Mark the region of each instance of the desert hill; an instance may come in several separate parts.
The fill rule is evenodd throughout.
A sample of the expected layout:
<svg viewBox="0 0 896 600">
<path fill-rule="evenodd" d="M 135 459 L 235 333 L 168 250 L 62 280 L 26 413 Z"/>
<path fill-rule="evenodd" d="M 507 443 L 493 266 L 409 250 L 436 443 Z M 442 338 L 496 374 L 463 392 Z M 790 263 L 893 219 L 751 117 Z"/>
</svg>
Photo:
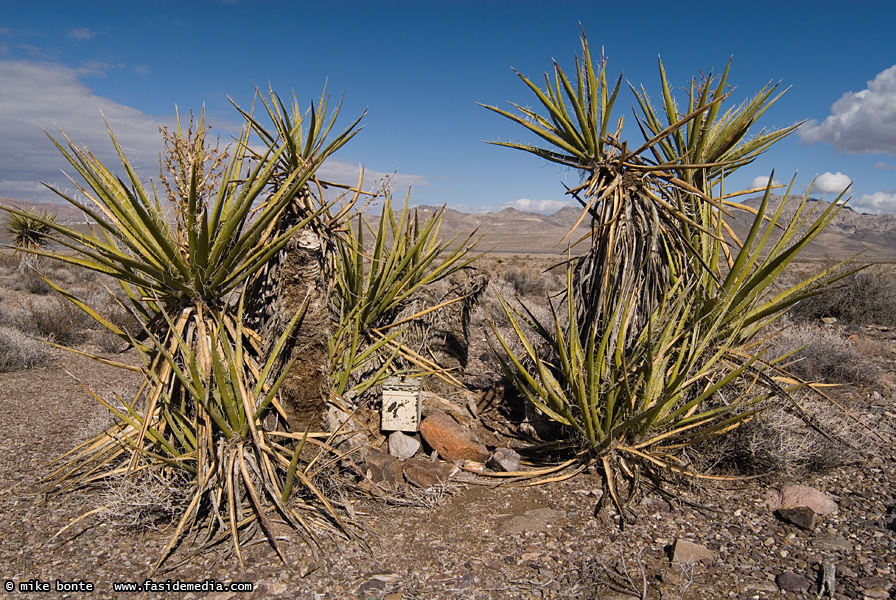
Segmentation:
<svg viewBox="0 0 896 600">
<path fill-rule="evenodd" d="M 560 242 L 577 221 L 581 213 L 577 207 L 567 206 L 552 214 L 546 215 L 509 208 L 498 211 L 479 213 L 464 213 L 451 208 L 446 209 L 441 235 L 445 237 L 465 236 L 476 229 L 482 237 L 480 248 L 500 253 L 551 254 L 564 254 L 569 243 L 576 241 L 588 234 L 587 218 L 566 241 Z M 804 257 L 813 259 L 842 258 L 861 252 L 866 261 L 896 261 L 896 216 L 860 214 L 847 206 L 843 208 L 831 224 L 804 253 Z M 0 198 L 0 203 L 55 213 L 60 222 L 73 225 L 86 223 L 85 215 L 71 205 L 52 203 L 32 204 L 8 198 Z M 746 236 L 752 215 L 735 209 L 732 213 L 732 228 L 741 239 Z M 783 209 L 782 215 L 786 220 L 792 217 L 799 200 L 793 196 Z M 809 210 L 821 211 L 829 205 L 825 200 L 810 199 Z M 440 208 L 424 205 L 415 207 L 422 216 Z M 741 201 L 754 208 L 760 205 L 761 196 Z M 769 210 L 775 210 L 781 201 L 781 197 L 772 195 Z M 572 250 L 584 250 L 580 246 Z"/>
</svg>

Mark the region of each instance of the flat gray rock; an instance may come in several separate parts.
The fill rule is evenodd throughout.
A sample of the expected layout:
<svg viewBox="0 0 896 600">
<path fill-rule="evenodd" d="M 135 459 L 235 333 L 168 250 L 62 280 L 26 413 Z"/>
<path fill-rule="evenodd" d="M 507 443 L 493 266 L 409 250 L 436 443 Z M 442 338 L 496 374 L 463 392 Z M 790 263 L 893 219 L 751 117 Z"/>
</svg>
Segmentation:
<svg viewBox="0 0 896 600">
<path fill-rule="evenodd" d="M 499 535 L 510 535 L 528 532 L 545 532 L 549 530 L 562 519 L 566 519 L 566 512 L 549 509 L 534 509 L 504 521 L 498 528 Z"/>
<path fill-rule="evenodd" d="M 421 442 L 415 438 L 398 431 L 395 431 L 388 436 L 388 446 L 389 454 L 401 460 L 405 460 L 414 456 L 421 449 Z"/>
</svg>

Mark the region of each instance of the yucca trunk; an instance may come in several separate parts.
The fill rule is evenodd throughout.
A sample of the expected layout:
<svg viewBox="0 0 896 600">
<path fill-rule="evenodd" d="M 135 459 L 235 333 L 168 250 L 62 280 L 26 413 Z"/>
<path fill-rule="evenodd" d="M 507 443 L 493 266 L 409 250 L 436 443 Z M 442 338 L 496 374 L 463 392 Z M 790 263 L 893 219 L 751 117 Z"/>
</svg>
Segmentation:
<svg viewBox="0 0 896 600">
<path fill-rule="evenodd" d="M 264 352 L 281 336 L 291 319 L 298 313 L 304 313 L 281 359 L 281 366 L 294 361 L 281 388 L 282 404 L 292 431 L 321 428 L 330 386 L 327 344 L 332 326 L 329 315 L 328 298 L 331 286 L 326 267 L 327 233 L 308 226 L 295 232 L 286 245 L 269 263 L 249 285 L 249 311 L 251 321 L 266 345 Z M 279 219 L 275 227 L 275 234 L 286 231 L 308 216 L 312 212 L 311 194 L 306 186 Z"/>
<path fill-rule="evenodd" d="M 579 331 L 585 338 L 595 332 L 601 337 L 609 327 L 612 345 L 626 346 L 638 334 L 658 305 L 678 266 L 674 263 L 685 253 L 679 240 L 669 236 L 668 216 L 663 215 L 649 195 L 653 195 L 650 175 L 623 171 L 617 175 L 600 167 L 592 176 L 592 181 L 599 181 L 586 204 L 591 221 L 592 230 L 590 251 L 573 261 L 574 277 L 572 292 L 575 296 Z M 602 201 L 592 198 L 607 190 L 600 182 L 618 178 L 620 181 Z"/>
</svg>

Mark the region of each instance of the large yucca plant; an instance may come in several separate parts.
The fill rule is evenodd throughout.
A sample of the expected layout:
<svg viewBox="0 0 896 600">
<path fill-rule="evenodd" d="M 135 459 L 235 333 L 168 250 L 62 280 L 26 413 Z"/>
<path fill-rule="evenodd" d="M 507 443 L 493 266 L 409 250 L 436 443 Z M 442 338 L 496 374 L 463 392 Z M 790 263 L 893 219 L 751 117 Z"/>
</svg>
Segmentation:
<svg viewBox="0 0 896 600">
<path fill-rule="evenodd" d="M 149 469 L 174 470 L 188 473 L 191 487 L 188 504 L 156 568 L 188 534 L 200 550 L 232 539 L 232 551 L 241 557 L 240 546 L 260 531 L 279 552 L 269 521 L 276 516 L 312 539 L 322 523 L 341 525 L 338 515 L 314 486 L 300 458 L 303 443 L 291 442 L 277 394 L 293 362 L 285 350 L 300 330 L 309 302 L 297 304 L 274 336 L 266 338 L 246 325 L 244 290 L 284 250 L 297 233 L 312 225 L 326 229 L 326 205 L 304 206 L 299 214 L 284 221 L 323 162 L 357 131 L 355 123 L 330 141 L 326 140 L 339 109 L 327 118 L 325 110 L 297 117 L 294 125 L 308 130 L 301 161 L 294 160 L 294 147 L 274 135 L 262 136 L 266 149 L 254 151 L 251 132 L 260 128 L 253 118 L 237 139 L 229 161 L 208 143 L 205 121 L 165 133 L 168 149 L 163 176 L 168 198 L 159 197 L 156 186 L 143 183 L 110 130 L 121 164 L 122 178 L 63 135 L 66 144 L 51 138 L 86 184 L 73 180 L 84 200 L 56 193 L 90 217 L 92 228 L 87 234 L 46 219 L 39 219 L 70 252 L 31 251 L 36 254 L 109 275 L 121 284 L 128 308 L 141 322 L 144 334 L 133 337 L 69 292 L 53 286 L 112 332 L 136 348 L 143 360 L 144 385 L 133 399 L 123 399 L 118 424 L 66 457 L 60 468 L 49 477 L 57 493 L 101 479 L 132 474 Z M 305 497 L 318 499 L 313 507 Z"/>
<path fill-rule="evenodd" d="M 774 287 L 779 274 L 842 208 L 841 197 L 820 214 L 812 214 L 807 195 L 790 223 L 781 222 L 781 208 L 769 214 L 770 184 L 745 241 L 738 240 L 726 220 L 735 204 L 723 192 L 724 175 L 748 163 L 796 127 L 749 136 L 751 126 L 776 98 L 768 85 L 751 102 L 720 112 L 730 93 L 726 88 L 728 68 L 718 81 L 711 76 L 691 85 L 687 109 L 680 113 L 661 67 L 663 110 L 661 119 L 643 90 L 637 96 L 642 115 L 637 119 L 645 141 L 634 149 L 621 139 L 622 119 L 612 128 L 611 114 L 622 78 L 611 89 L 606 80 L 606 60 L 594 65 L 583 34 L 583 62 L 577 60 L 575 86 L 555 62 L 553 79 L 545 74 L 545 90 L 519 75 L 537 98 L 544 112 L 516 105 L 516 113 L 486 106 L 526 128 L 548 144 L 499 143 L 578 170 L 584 183 L 567 191 L 584 207 L 579 222 L 590 221 L 590 251 L 570 260 L 565 308 L 546 323 L 504 306 L 524 351 L 516 355 L 496 331 L 505 371 L 527 398 L 553 418 L 573 429 L 602 463 L 610 496 L 619 504 L 615 483 L 617 458 L 624 472 L 633 476 L 638 469 L 618 457 L 624 456 L 675 469 L 670 450 L 726 431 L 750 415 L 749 406 L 771 396 L 785 395 L 797 382 L 757 352 L 754 342 L 760 329 L 790 306 L 835 278 L 833 269 L 778 292 Z M 535 341 L 546 342 L 546 353 Z"/>
</svg>

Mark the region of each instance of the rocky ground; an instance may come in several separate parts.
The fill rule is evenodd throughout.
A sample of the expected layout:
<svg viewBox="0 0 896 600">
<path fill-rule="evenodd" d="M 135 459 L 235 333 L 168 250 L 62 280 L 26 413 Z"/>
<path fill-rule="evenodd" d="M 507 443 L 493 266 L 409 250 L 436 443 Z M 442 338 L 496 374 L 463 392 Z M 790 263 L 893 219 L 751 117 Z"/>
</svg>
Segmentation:
<svg viewBox="0 0 896 600">
<path fill-rule="evenodd" d="M 284 566 L 265 543 L 247 549 L 243 567 L 234 559 L 197 558 L 152 577 L 157 582 L 251 582 L 253 591 L 114 591 L 115 582 L 145 582 L 171 527 L 135 530 L 98 513 L 77 520 L 109 498 L 102 489 L 45 500 L 37 483 L 48 461 L 102 428 L 109 416 L 81 384 L 104 396 L 126 393 L 135 383 L 128 374 L 61 351 L 45 367 L 0 374 L 0 583 L 13 587 L 7 597 L 26 597 L 28 586 L 50 585 L 39 597 L 232 598 L 422 599 L 457 598 L 767 598 L 816 596 L 826 570 L 836 569 L 834 598 L 894 598 L 896 591 L 896 463 L 889 441 L 896 426 L 896 396 L 892 387 L 894 333 L 886 328 L 864 327 L 851 332 L 853 340 L 863 341 L 882 373 L 878 387 L 843 387 L 835 398 L 854 416 L 875 426 L 879 441 L 832 471 L 800 474 L 793 477 L 702 483 L 682 478 L 649 491 L 630 505 L 631 517 L 622 527 L 611 505 L 596 512 L 602 492 L 600 477 L 589 470 L 564 481 L 534 486 L 476 476 L 460 471 L 444 486 L 392 495 L 391 499 L 354 499 L 349 505 L 367 546 L 329 542 L 316 557 L 288 533 L 280 540 L 291 566 Z M 454 407 L 459 421 L 475 430 L 490 449 L 523 444 L 502 434 L 522 431 L 512 413 L 495 411 L 495 394 L 483 391 L 447 397 L 448 406 L 430 397 L 428 411 Z M 814 510 L 774 511 L 783 489 L 786 495 L 801 491 L 805 495 L 784 504 L 810 505 Z M 489 382 L 490 363 L 474 359 L 470 368 L 476 383 Z M 481 338 L 475 338 L 472 355 L 485 357 Z M 850 419 L 833 404 L 827 408 L 834 419 Z M 94 591 L 75 591 L 89 582 Z"/>
</svg>

